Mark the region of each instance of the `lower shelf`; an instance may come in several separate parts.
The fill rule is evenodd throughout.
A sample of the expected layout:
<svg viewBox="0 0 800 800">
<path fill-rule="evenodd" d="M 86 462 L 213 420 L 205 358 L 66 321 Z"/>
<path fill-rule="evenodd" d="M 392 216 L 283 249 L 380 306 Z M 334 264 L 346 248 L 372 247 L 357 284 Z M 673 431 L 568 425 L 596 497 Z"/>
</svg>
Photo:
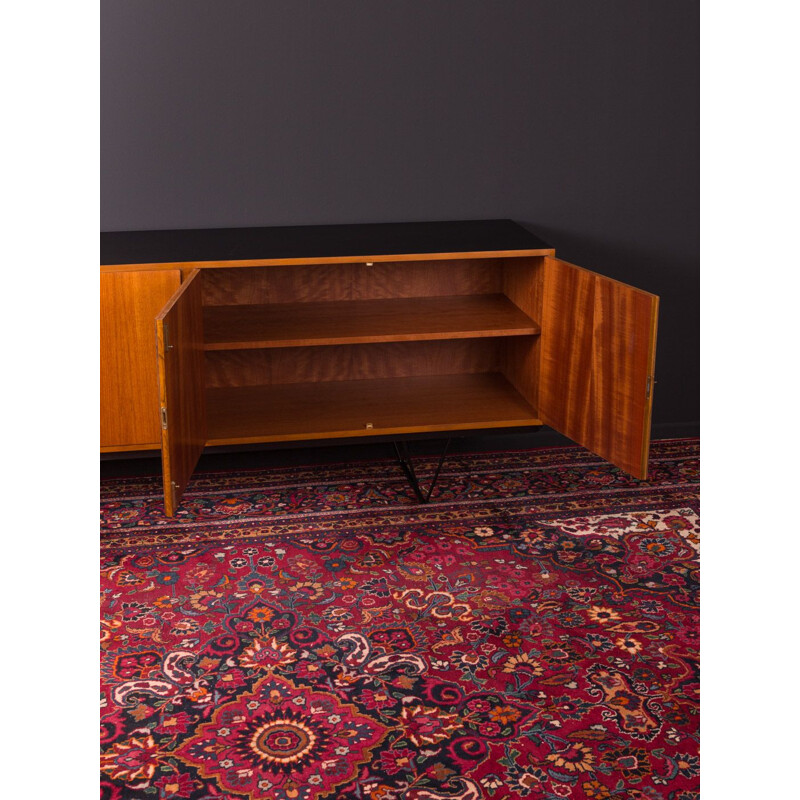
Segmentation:
<svg viewBox="0 0 800 800">
<path fill-rule="evenodd" d="M 541 425 L 534 409 L 500 373 L 453 375 L 257 386 L 214 388 L 207 390 L 207 444 L 212 445 L 362 436 L 437 431 Z"/>
</svg>

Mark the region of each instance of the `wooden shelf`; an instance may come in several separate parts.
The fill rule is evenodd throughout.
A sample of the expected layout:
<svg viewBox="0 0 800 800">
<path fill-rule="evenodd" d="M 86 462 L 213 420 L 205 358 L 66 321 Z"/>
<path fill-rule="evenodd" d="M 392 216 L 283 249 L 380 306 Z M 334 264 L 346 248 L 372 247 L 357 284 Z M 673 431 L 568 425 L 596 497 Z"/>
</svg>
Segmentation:
<svg viewBox="0 0 800 800">
<path fill-rule="evenodd" d="M 331 382 L 215 388 L 207 391 L 208 445 L 329 438 L 466 429 L 497 428 L 541 424 L 534 410 L 499 372 Z"/>
<path fill-rule="evenodd" d="M 204 337 L 206 350 L 248 349 L 360 343 L 534 335 L 540 332 L 540 326 L 503 294 L 490 294 L 326 302 L 284 303 L 265 305 L 208 306 L 204 308 Z"/>
</svg>

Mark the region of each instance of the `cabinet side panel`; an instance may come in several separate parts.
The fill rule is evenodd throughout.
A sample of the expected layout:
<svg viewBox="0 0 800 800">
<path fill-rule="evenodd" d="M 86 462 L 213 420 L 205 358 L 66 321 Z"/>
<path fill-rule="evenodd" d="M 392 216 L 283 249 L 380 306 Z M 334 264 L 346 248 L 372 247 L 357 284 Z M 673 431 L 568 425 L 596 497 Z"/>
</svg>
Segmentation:
<svg viewBox="0 0 800 800">
<path fill-rule="evenodd" d="M 503 274 L 503 291 L 508 298 L 535 322 L 540 323 L 542 318 L 542 303 L 544 276 L 544 259 L 540 257 L 506 259 L 502 262 Z M 535 336 L 509 337 L 504 343 L 504 374 L 525 399 L 536 409 L 538 402 L 539 373 L 541 356 L 540 336 Z"/>
<path fill-rule="evenodd" d="M 156 319 L 156 336 L 158 349 L 159 393 L 160 404 L 166 419 L 166 427 L 162 429 L 162 455 L 166 514 L 173 515 L 206 442 L 206 416 L 201 281 L 200 272 L 195 270 Z"/>
<path fill-rule="evenodd" d="M 158 417 L 158 390 L 153 320 L 180 285 L 180 270 L 160 270 L 117 273 L 100 273 L 100 430 L 101 446 L 104 450 L 144 448 L 158 446 L 160 439 L 160 427 Z"/>
</svg>

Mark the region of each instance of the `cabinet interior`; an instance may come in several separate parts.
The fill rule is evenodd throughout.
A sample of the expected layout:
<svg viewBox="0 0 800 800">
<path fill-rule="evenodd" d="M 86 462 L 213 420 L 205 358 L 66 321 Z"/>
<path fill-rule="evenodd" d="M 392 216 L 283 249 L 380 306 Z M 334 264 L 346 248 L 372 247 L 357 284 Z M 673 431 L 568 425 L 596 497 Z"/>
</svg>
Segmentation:
<svg viewBox="0 0 800 800">
<path fill-rule="evenodd" d="M 540 424 L 537 412 L 539 339 L 542 299 L 543 257 L 517 257 L 259 267 L 205 268 L 201 273 L 208 445 Z"/>
<path fill-rule="evenodd" d="M 205 445 L 212 445 L 488 429 L 547 425 L 637 478 L 647 478 L 659 297 L 557 258 L 551 247 L 509 219 L 443 222 L 103 233 L 102 237 L 101 440 L 105 452 L 161 446 L 167 516 L 173 515 Z"/>
</svg>

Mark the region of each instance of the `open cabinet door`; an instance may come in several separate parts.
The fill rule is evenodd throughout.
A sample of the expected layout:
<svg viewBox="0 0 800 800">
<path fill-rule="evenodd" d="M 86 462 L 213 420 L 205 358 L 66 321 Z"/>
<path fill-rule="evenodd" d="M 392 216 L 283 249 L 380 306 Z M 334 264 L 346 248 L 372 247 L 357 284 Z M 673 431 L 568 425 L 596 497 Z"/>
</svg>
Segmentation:
<svg viewBox="0 0 800 800">
<path fill-rule="evenodd" d="M 542 349 L 539 406 L 540 417 L 546 424 L 637 478 L 646 479 L 649 449 L 658 305 L 659 297 L 551 257 L 546 257 L 541 345 Z"/>
<path fill-rule="evenodd" d="M 206 442 L 206 421 L 201 283 L 201 270 L 194 270 L 156 318 L 156 328 L 162 443 L 162 462 L 166 515 L 173 516 Z"/>
</svg>

